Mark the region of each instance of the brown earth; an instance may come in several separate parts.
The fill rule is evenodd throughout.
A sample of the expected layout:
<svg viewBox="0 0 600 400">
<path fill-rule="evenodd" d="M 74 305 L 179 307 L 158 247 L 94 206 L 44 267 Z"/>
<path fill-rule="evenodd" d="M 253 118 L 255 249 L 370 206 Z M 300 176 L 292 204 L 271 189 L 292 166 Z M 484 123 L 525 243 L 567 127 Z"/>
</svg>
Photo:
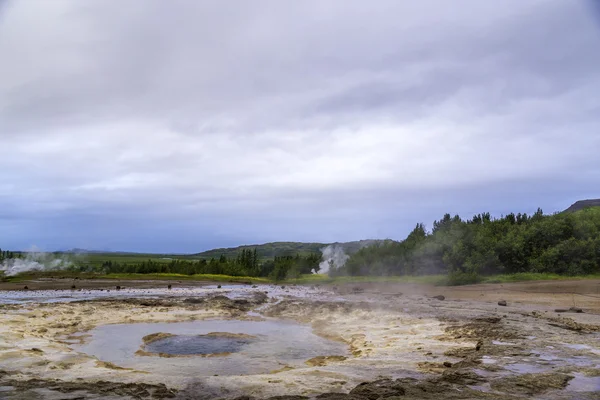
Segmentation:
<svg viewBox="0 0 600 400">
<path fill-rule="evenodd" d="M 400 293 L 406 295 L 422 295 L 433 298 L 438 295 L 443 295 L 445 300 L 486 302 L 496 304 L 501 300 L 506 300 L 508 306 L 534 305 L 539 306 L 544 306 L 549 309 L 577 307 L 583 308 L 587 312 L 600 314 L 600 279 L 576 279 L 572 280 L 520 282 L 497 284 L 483 284 L 447 287 L 421 284 L 386 283 L 352 283 L 336 286 L 338 292 L 345 294 L 355 293 L 396 296 Z"/>
</svg>

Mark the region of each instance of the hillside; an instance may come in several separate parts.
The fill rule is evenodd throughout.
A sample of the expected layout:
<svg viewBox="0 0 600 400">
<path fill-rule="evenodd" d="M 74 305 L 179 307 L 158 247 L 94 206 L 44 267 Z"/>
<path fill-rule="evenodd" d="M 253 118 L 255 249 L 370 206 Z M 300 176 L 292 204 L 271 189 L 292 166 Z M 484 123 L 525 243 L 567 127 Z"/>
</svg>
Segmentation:
<svg viewBox="0 0 600 400">
<path fill-rule="evenodd" d="M 593 207 L 600 207 L 600 199 L 589 199 L 587 200 L 581 200 L 574 203 L 568 208 L 563 212 L 575 212 L 586 208 Z"/>
<path fill-rule="evenodd" d="M 376 243 L 382 242 L 382 240 L 361 240 L 357 241 L 338 243 L 315 243 L 293 242 L 274 242 L 262 244 L 246 245 L 230 248 L 222 248 L 214 249 L 191 255 L 191 256 L 205 259 L 218 258 L 223 255 L 229 258 L 235 258 L 243 249 L 257 250 L 257 253 L 260 258 L 271 258 L 278 256 L 294 255 L 299 254 L 303 256 L 318 253 L 324 248 L 330 245 L 338 245 L 342 247 L 346 253 L 353 254 L 361 248 Z"/>
<path fill-rule="evenodd" d="M 575 205 L 583 208 L 578 211 L 544 215 L 541 209 L 532 215 L 511 213 L 494 219 L 489 213 L 477 214 L 469 220 L 447 214 L 441 219 L 433 223 L 433 229 L 429 232 L 419 223 L 403 242 L 392 242 L 379 246 L 366 247 L 355 253 L 347 260 L 344 266 L 333 272 L 340 275 L 362 276 L 369 275 L 378 276 L 415 275 L 447 273 L 452 283 L 473 283 L 484 277 L 496 274 L 545 273 L 564 275 L 600 274 L 600 207 L 594 207 L 595 201 L 582 201 Z"/>
</svg>

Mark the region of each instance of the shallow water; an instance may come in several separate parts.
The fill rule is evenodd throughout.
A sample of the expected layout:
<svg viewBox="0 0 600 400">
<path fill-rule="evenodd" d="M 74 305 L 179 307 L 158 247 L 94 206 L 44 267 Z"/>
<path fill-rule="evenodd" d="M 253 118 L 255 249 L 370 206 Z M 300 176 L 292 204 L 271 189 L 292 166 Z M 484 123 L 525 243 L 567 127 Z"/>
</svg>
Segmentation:
<svg viewBox="0 0 600 400">
<path fill-rule="evenodd" d="M 589 377 L 579 373 L 572 373 L 576 377 L 570 381 L 566 389 L 570 391 L 585 392 L 600 392 L 600 376 L 596 377 Z"/>
<path fill-rule="evenodd" d="M 283 297 L 288 296 L 303 298 L 309 297 L 313 299 L 331 299 L 331 293 L 304 286 L 295 286 L 282 288 L 278 286 L 261 284 L 254 288 L 248 285 L 221 285 L 221 289 L 216 285 L 211 285 L 195 287 L 187 287 L 167 289 L 166 287 L 160 288 L 123 288 L 117 291 L 111 283 L 107 283 L 108 289 L 90 289 L 38 290 L 20 290 L 0 291 L 0 304 L 45 303 L 69 302 L 84 300 L 138 298 L 165 298 L 172 297 L 176 298 L 198 296 L 204 296 L 214 294 L 225 295 L 231 298 L 242 298 L 248 296 L 257 291 L 265 292 L 269 296 Z"/>
<path fill-rule="evenodd" d="M 248 338 L 236 338 L 212 336 L 200 335 L 177 335 L 155 341 L 146 345 L 145 350 L 152 353 L 161 353 L 173 355 L 201 355 L 225 353 L 234 353 L 239 352 L 254 340 Z"/>
<path fill-rule="evenodd" d="M 531 374 L 542 373 L 547 372 L 552 369 L 552 366 L 545 366 L 532 364 L 518 363 L 510 364 L 505 366 L 505 369 L 520 374 Z"/>
<path fill-rule="evenodd" d="M 209 320 L 177 323 L 152 323 L 105 325 L 90 331 L 91 337 L 87 344 L 72 346 L 75 350 L 92 355 L 103 361 L 111 362 L 119 366 L 152 372 L 159 372 L 164 375 L 186 375 L 190 376 L 235 375 L 267 373 L 285 366 L 302 367 L 307 359 L 322 355 L 347 355 L 348 350 L 345 344 L 327 340 L 313 334 L 310 326 L 275 320 L 259 321 Z M 155 356 L 136 356 L 135 352 L 143 345 L 142 337 L 157 332 L 171 333 L 177 335 L 203 335 L 213 332 L 241 333 L 257 336 L 257 340 L 247 343 L 236 353 L 219 357 L 203 357 L 199 356 L 166 358 Z"/>
</svg>

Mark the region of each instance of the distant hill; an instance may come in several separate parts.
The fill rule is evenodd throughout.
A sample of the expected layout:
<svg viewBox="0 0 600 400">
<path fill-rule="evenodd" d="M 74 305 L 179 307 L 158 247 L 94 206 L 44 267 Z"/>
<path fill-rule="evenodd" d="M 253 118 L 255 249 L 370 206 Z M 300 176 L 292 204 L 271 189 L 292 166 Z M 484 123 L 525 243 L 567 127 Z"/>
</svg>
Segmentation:
<svg viewBox="0 0 600 400">
<path fill-rule="evenodd" d="M 257 250 L 257 253 L 260 258 L 272 258 L 276 256 L 293 256 L 297 254 L 306 255 L 319 252 L 324 248 L 330 245 L 340 245 L 348 255 L 354 253 L 363 247 L 371 245 L 376 243 L 383 242 L 383 240 L 361 240 L 361 241 L 326 243 L 283 242 L 274 242 L 262 244 L 246 245 L 230 248 L 222 248 L 214 249 L 191 255 L 191 256 L 201 258 L 219 258 L 222 254 L 229 258 L 235 257 L 244 249 Z"/>
<path fill-rule="evenodd" d="M 564 212 L 575 212 L 581 210 L 585 208 L 594 207 L 600 207 L 600 199 L 589 199 L 587 200 L 581 200 L 576 202 L 570 206 L 570 207 L 563 211 Z"/>
</svg>

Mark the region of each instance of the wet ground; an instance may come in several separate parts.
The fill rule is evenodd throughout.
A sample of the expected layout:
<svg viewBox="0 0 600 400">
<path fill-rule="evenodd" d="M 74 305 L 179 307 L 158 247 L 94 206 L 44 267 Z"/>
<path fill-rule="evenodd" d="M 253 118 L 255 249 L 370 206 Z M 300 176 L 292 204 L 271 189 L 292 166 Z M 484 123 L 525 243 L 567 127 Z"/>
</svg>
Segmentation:
<svg viewBox="0 0 600 400">
<path fill-rule="evenodd" d="M 563 290 L 541 285 L 476 285 L 455 290 L 415 285 L 348 285 L 337 287 L 284 287 L 272 285 L 190 286 L 168 288 L 162 281 L 153 287 L 104 287 L 0 292 L 0 398 L 17 399 L 122 399 L 165 398 L 196 399 L 287 396 L 349 400 L 395 398 L 410 399 L 599 399 L 600 383 L 600 299 L 595 299 L 594 282 L 580 286 L 567 282 Z M 555 313 L 555 309 L 574 306 L 563 302 L 567 298 L 584 312 Z M 500 297 L 508 302 L 507 307 L 497 306 Z M 444 300 L 432 298 L 441 294 Z"/>
</svg>

